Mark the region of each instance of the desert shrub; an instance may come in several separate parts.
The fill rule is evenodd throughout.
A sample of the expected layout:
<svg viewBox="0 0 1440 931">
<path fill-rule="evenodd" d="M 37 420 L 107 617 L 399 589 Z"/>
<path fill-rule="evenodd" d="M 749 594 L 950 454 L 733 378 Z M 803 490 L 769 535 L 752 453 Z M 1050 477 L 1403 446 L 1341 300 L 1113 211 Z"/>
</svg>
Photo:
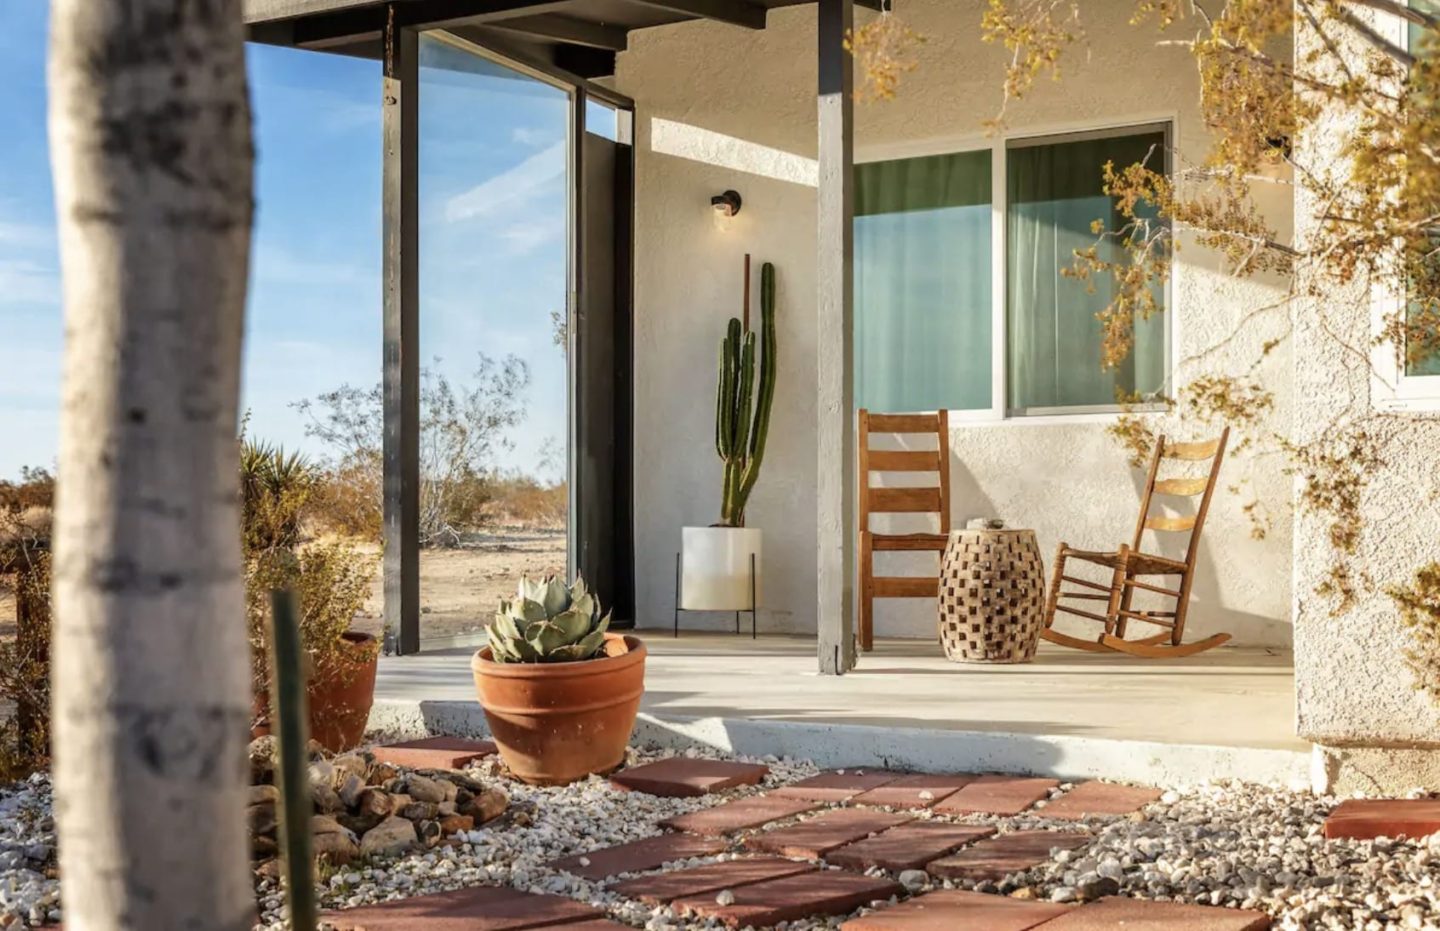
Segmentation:
<svg viewBox="0 0 1440 931">
<path fill-rule="evenodd" d="M 467 385 L 457 385 L 444 375 L 427 370 L 421 373 L 420 408 L 420 538 L 422 545 L 457 544 L 461 534 L 477 527 L 485 512 L 487 477 L 496 454 L 510 445 L 506 433 L 524 420 L 524 400 L 531 380 L 527 362 L 512 355 L 499 362 L 481 353 Z M 333 475 L 345 475 L 354 490 L 380 489 L 383 484 L 383 394 L 381 385 L 364 388 L 346 385 L 294 406 L 309 419 L 305 432 L 330 448 L 329 472 Z"/>
<path fill-rule="evenodd" d="M 528 475 L 510 474 L 491 478 L 492 495 L 487 510 L 489 517 L 498 522 L 540 528 L 564 527 L 568 512 L 568 494 L 566 483 L 546 484 Z"/>
<path fill-rule="evenodd" d="M 367 464 L 350 464 L 320 471 L 317 475 L 317 481 L 307 504 L 308 516 L 321 529 L 337 535 L 377 543 L 381 540 L 383 522 L 381 468 Z"/>
<path fill-rule="evenodd" d="M 1440 563 L 1432 562 L 1419 569 L 1408 584 L 1393 586 L 1387 591 L 1398 607 L 1401 621 L 1411 635 L 1411 640 L 1406 649 L 1406 659 L 1415 676 L 1415 687 L 1429 695 L 1431 699 L 1440 702 Z"/>
<path fill-rule="evenodd" d="M 242 503 L 242 545 L 246 553 L 280 548 L 293 549 L 301 542 L 301 522 L 307 505 L 317 486 L 316 472 L 309 462 L 298 453 L 286 453 L 283 447 L 242 439 L 240 455 L 240 483 Z"/>
<path fill-rule="evenodd" d="M 367 598 L 373 569 L 371 561 L 344 543 L 312 543 L 298 550 L 274 549 L 248 553 L 245 566 L 246 617 L 252 654 L 252 681 L 256 695 L 268 695 L 269 677 L 268 624 L 271 590 L 294 589 L 298 598 L 301 641 L 306 652 L 311 682 L 345 680 L 373 656 L 378 644 L 369 651 L 354 650 L 341 642 Z"/>
<path fill-rule="evenodd" d="M 0 700 L 12 705 L 15 712 L 0 724 L 0 781 L 19 779 L 44 766 L 49 759 L 49 666 L 51 633 L 49 531 L 49 498 L 53 493 L 53 480 L 42 499 L 24 495 L 8 498 L 0 513 L 0 584 L 15 601 L 17 623 L 14 637 L 0 640 Z"/>
</svg>

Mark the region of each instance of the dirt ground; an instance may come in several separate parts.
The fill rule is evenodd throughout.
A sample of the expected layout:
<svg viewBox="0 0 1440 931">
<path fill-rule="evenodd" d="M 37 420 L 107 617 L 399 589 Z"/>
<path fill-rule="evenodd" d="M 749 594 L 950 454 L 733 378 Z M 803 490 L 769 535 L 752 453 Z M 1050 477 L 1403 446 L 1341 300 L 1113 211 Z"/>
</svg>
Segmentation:
<svg viewBox="0 0 1440 931">
<path fill-rule="evenodd" d="M 460 548 L 422 549 L 420 553 L 421 640 L 477 635 L 493 615 L 501 599 L 514 595 L 518 578 L 524 573 L 533 577 L 565 573 L 565 535 L 563 529 L 549 530 L 501 528 L 468 537 Z M 382 625 L 383 592 L 379 547 L 371 548 L 377 564 L 369 601 L 353 628 L 378 635 Z"/>
<path fill-rule="evenodd" d="M 524 573 L 538 578 L 548 574 L 563 574 L 565 566 L 565 535 L 563 530 L 502 528 L 468 537 L 461 547 L 421 550 L 421 640 L 476 635 L 492 617 L 502 597 L 513 596 L 518 578 Z M 379 634 L 382 626 L 383 586 L 379 546 L 364 547 L 374 556 L 375 569 L 370 598 L 354 625 L 357 630 Z M 15 609 L 13 596 L 0 589 L 0 637 L 14 636 Z"/>
</svg>

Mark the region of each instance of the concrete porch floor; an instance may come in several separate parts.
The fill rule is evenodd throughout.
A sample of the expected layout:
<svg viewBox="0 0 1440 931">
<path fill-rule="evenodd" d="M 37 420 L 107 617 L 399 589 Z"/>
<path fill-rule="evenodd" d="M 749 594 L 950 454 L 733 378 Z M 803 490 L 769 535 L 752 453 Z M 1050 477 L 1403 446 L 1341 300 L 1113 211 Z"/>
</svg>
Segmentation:
<svg viewBox="0 0 1440 931">
<path fill-rule="evenodd" d="M 1035 662 L 1024 665 L 966 665 L 947 662 L 937 644 L 913 640 L 881 640 L 847 677 L 818 676 L 813 638 L 763 635 L 758 640 L 726 634 L 684 633 L 676 640 L 666 631 L 640 631 L 650 650 L 642 712 L 665 718 L 711 718 L 1128 741 L 1165 744 L 1308 752 L 1309 745 L 1294 735 L 1292 659 L 1287 651 L 1229 646 L 1189 659 L 1156 661 L 1082 653 L 1042 643 Z M 467 647 L 381 660 L 376 692 L 377 702 L 475 702 Z"/>
</svg>

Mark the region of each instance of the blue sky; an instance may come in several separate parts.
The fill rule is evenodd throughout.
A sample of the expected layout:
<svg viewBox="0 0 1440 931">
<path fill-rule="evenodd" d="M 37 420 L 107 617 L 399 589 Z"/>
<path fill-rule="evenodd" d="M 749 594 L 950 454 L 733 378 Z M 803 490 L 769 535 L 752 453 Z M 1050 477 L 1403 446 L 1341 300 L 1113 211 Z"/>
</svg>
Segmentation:
<svg viewBox="0 0 1440 931">
<path fill-rule="evenodd" d="M 256 182 L 257 211 L 247 323 L 243 406 L 251 412 L 251 434 L 318 453 L 292 403 L 344 384 L 373 386 L 380 375 L 380 127 L 378 62 L 253 45 L 248 56 L 258 155 Z M 563 307 L 565 284 L 564 146 L 566 98 L 558 91 L 514 78 L 448 49 L 430 49 L 421 87 L 421 343 L 426 365 L 462 382 L 482 351 L 496 358 L 512 353 L 528 361 L 532 374 L 527 423 L 513 434 L 514 449 L 493 464 L 532 471 L 546 438 L 564 436 L 564 359 L 551 342 L 550 310 Z M 13 477 L 23 465 L 54 465 L 62 342 L 53 200 L 46 146 L 44 64 L 47 6 L 42 0 L 5 3 L 8 25 L 0 34 L 0 123 L 7 131 L 0 157 L 0 478 Z"/>
</svg>

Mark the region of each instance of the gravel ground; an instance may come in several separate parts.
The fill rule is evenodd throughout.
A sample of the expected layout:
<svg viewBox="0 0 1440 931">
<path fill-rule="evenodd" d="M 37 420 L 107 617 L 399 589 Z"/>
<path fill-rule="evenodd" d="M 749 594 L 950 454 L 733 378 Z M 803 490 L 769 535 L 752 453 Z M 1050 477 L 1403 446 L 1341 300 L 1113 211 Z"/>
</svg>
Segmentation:
<svg viewBox="0 0 1440 931">
<path fill-rule="evenodd" d="M 903 876 L 915 890 L 954 887 L 1060 901 L 1114 893 L 1143 898 L 1260 909 L 1272 915 L 1280 929 L 1440 929 L 1440 841 L 1324 841 L 1321 823 L 1337 799 L 1234 783 L 1172 790 L 1140 816 L 1085 823 L 1096 843 L 1073 853 L 1058 852 L 1048 863 L 999 883 L 932 883 L 916 874 Z M 596 777 L 564 788 L 536 788 L 507 782 L 512 812 L 488 827 L 465 834 L 461 845 L 343 869 L 325 878 L 321 905 L 336 908 L 478 884 L 499 885 L 569 896 L 605 907 L 617 920 L 646 931 L 719 928 L 716 923 L 676 917 L 667 909 L 626 902 L 592 883 L 546 869 L 546 861 L 659 833 L 659 820 L 813 775 L 816 767 L 806 762 L 766 758 L 773 771 L 765 785 L 705 799 L 665 799 L 617 791 Z M 48 778 L 41 776 L 0 791 L 0 927 L 24 928 L 57 916 L 53 845 Z M 275 883 L 265 880 L 257 889 L 263 930 L 282 928 L 281 898 Z M 1044 818 L 1043 808 L 1015 818 L 969 817 L 965 821 L 996 824 L 1003 830 L 1063 826 Z M 844 919 L 791 922 L 786 931 L 837 928 Z M 632 751 L 632 762 L 643 762 L 657 754 Z"/>
</svg>

